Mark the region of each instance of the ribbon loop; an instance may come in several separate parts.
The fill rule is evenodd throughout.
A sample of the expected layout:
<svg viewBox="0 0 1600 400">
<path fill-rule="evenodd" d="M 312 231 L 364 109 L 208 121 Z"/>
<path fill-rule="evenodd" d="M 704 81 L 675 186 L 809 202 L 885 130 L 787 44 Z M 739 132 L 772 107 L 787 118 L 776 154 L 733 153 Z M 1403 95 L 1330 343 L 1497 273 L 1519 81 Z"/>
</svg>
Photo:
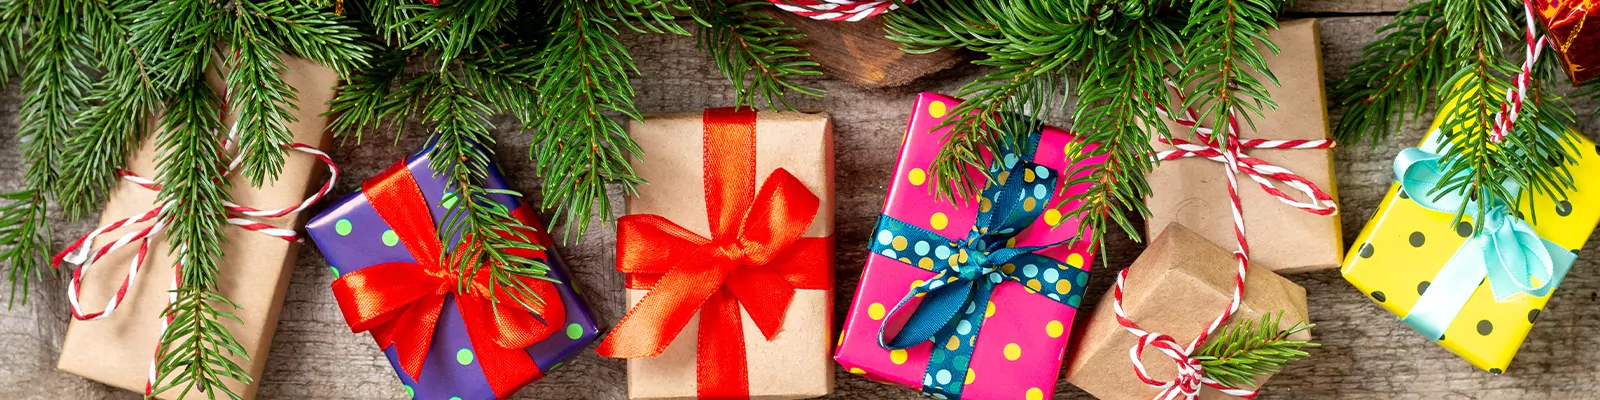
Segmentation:
<svg viewBox="0 0 1600 400">
<path fill-rule="evenodd" d="M 711 227 L 711 238 L 703 237 L 659 215 L 637 214 L 618 218 L 618 271 L 626 273 L 629 288 L 650 290 L 633 306 L 596 350 L 600 355 L 616 358 L 638 358 L 659 355 L 687 327 L 689 320 L 699 313 L 697 352 L 697 391 L 700 398 L 749 398 L 741 310 L 748 313 L 765 338 L 772 341 L 781 330 L 785 314 L 797 289 L 827 289 L 831 287 L 831 238 L 802 238 L 820 210 L 821 200 L 785 169 L 777 169 L 755 190 L 755 112 L 746 110 L 711 109 L 704 112 L 704 172 L 708 223 Z"/>
<path fill-rule="evenodd" d="M 1528 222 L 1513 214 L 1509 204 L 1488 204 L 1478 228 L 1444 264 L 1429 285 L 1429 290 L 1422 294 L 1402 320 L 1425 337 L 1437 340 L 1457 317 L 1482 282 L 1487 281 L 1496 301 L 1507 301 L 1523 296 L 1543 297 L 1549 294 L 1563 279 L 1577 257 L 1564 248 L 1539 236 Z M 1472 168 L 1446 166 L 1440 155 L 1449 145 L 1437 130 L 1421 147 L 1404 149 L 1395 158 L 1394 167 L 1401 189 L 1418 205 L 1431 211 L 1451 214 L 1480 207 L 1477 201 L 1457 190 L 1447 187 L 1445 183 L 1473 173 Z M 1500 184 L 1510 193 L 1518 193 L 1521 187 L 1509 180 Z"/>
<path fill-rule="evenodd" d="M 370 332 L 381 348 L 394 347 L 401 369 L 415 381 L 419 379 L 447 298 L 453 296 L 490 387 L 499 396 L 508 396 L 522 385 L 528 372 L 533 370 L 537 379 L 538 368 L 525 348 L 547 338 L 566 322 L 566 313 L 560 294 L 552 281 L 527 277 L 517 277 L 540 301 L 520 301 L 503 292 L 493 293 L 489 269 L 478 269 L 465 289 L 460 287 L 451 259 L 473 256 L 473 237 L 462 237 L 455 252 L 445 255 L 429 206 L 411 171 L 400 161 L 363 184 L 362 191 L 375 211 L 392 230 L 414 261 L 379 264 L 344 274 L 332 284 L 332 289 L 353 332 Z M 544 258 L 543 251 L 513 248 L 510 255 L 529 259 Z M 515 218 L 530 224 L 531 213 L 524 204 L 511 214 Z M 500 232 L 505 237 L 531 237 L 530 232 Z"/>
</svg>

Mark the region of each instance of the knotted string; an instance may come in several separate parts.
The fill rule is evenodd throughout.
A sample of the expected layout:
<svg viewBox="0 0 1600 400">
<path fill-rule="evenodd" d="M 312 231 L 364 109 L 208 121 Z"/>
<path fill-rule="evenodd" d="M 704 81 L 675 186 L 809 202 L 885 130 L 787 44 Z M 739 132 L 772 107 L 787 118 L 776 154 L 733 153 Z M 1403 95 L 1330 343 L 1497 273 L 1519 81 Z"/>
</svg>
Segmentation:
<svg viewBox="0 0 1600 400">
<path fill-rule="evenodd" d="M 86 321 L 110 317 L 125 299 L 127 291 L 133 284 L 148 254 L 151 240 L 169 224 L 170 217 L 166 215 L 172 204 L 164 203 L 149 210 L 99 227 L 76 240 L 53 258 L 52 266 L 59 269 L 63 263 L 77 266 L 70 281 L 67 293 L 73 318 Z M 331 189 L 337 179 L 340 169 L 326 153 L 306 144 L 290 143 L 286 148 L 313 156 L 328 167 L 330 176 L 318 191 L 297 204 L 289 207 L 263 210 L 224 201 L 228 224 L 250 231 L 292 242 L 298 242 L 302 240 L 296 231 L 261 222 L 253 218 L 276 218 L 303 211 L 324 197 Z M 136 242 L 138 248 L 121 283 L 101 311 L 85 312 L 79 298 L 84 277 L 96 262 L 105 255 Z M 95 238 L 120 228 L 155 221 L 142 229 L 124 234 L 111 243 L 96 248 L 92 248 Z M 159 192 L 162 188 L 157 182 L 120 168 L 117 173 L 124 180 L 153 192 Z M 163 347 L 159 343 L 150 365 L 145 394 L 152 395 L 157 378 L 157 365 Z M 177 262 L 168 297 L 169 304 L 176 301 L 176 293 L 182 274 L 182 264 Z M 230 129 L 223 145 L 223 154 L 236 151 L 237 121 Z M 222 174 L 225 178 L 243 162 L 245 154 L 236 154 Z M 159 336 L 163 337 L 174 316 L 169 314 L 163 318 Z M 186 250 L 181 247 L 174 250 L 180 253 Z"/>
<path fill-rule="evenodd" d="M 871 18 L 898 8 L 898 4 L 892 0 L 768 0 L 782 10 L 813 19 L 840 22 L 856 22 Z M 910 4 L 916 0 L 901 0 L 901 3 Z"/>
<path fill-rule="evenodd" d="M 1199 143 L 1164 138 L 1160 141 L 1178 147 L 1155 155 L 1158 160 L 1174 160 L 1187 157 L 1202 157 L 1222 163 L 1225 167 L 1230 205 L 1236 236 L 1237 250 L 1233 253 L 1237 263 L 1234 288 L 1229 304 L 1191 343 L 1184 347 L 1168 334 L 1146 331 L 1128 317 L 1122 304 L 1124 285 L 1129 269 L 1125 268 L 1118 275 L 1113 291 L 1113 307 L 1119 324 L 1138 338 L 1138 342 L 1128 350 L 1135 374 L 1143 383 L 1162 390 L 1154 397 L 1158 399 L 1197 398 L 1202 387 L 1209 386 L 1229 395 L 1247 398 L 1255 397 L 1258 390 L 1234 388 L 1206 378 L 1203 363 L 1193 358 L 1194 352 L 1224 323 L 1238 310 L 1244 295 L 1244 285 L 1249 266 L 1249 246 L 1246 240 L 1242 206 L 1238 192 L 1237 175 L 1242 172 L 1262 186 L 1262 190 L 1288 205 L 1319 215 L 1332 215 L 1338 210 L 1333 198 L 1310 181 L 1288 170 L 1243 154 L 1243 149 L 1326 149 L 1335 146 L 1331 140 L 1270 140 L 1254 139 L 1242 140 L 1238 137 L 1239 121 L 1230 113 L 1225 137 L 1217 140 L 1211 129 L 1198 124 L 1194 109 L 1185 109 L 1184 115 L 1173 118 L 1165 107 L 1158 106 L 1159 113 L 1183 126 L 1194 128 L 1199 136 L 1209 138 Z M 1177 367 L 1176 377 L 1169 381 L 1158 380 L 1150 375 L 1140 357 L 1146 347 L 1154 347 L 1174 361 Z M 1281 181 L 1287 186 L 1310 197 L 1309 201 L 1298 201 L 1275 187 L 1273 180 Z M 1168 84 L 1182 104 L 1185 95 L 1169 80 Z"/>
</svg>

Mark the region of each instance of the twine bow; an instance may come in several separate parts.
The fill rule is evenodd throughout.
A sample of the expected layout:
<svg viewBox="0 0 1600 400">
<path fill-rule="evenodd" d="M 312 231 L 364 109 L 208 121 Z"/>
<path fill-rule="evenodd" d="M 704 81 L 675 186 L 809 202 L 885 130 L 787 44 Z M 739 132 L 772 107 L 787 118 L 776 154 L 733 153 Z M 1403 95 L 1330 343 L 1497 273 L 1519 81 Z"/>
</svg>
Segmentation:
<svg viewBox="0 0 1600 400">
<path fill-rule="evenodd" d="M 819 209 L 821 200 L 786 170 L 778 169 L 766 178 L 759 191 L 755 190 L 755 112 L 713 108 L 704 113 L 704 172 L 710 239 L 699 235 L 659 215 L 637 214 L 618 219 L 618 270 L 627 274 L 629 288 L 650 290 L 617 325 L 596 351 L 603 356 L 618 358 L 650 357 L 661 354 L 698 312 L 696 370 L 699 398 L 737 399 L 750 397 L 743 333 L 741 309 L 747 313 L 766 339 L 771 341 L 781 329 L 786 311 L 797 289 L 825 290 L 832 286 L 832 238 L 802 238 Z"/>
<path fill-rule="evenodd" d="M 1113 307 L 1119 324 L 1139 339 L 1136 345 L 1130 348 L 1129 353 L 1135 375 L 1145 384 L 1159 389 L 1156 399 L 1198 398 L 1202 387 L 1211 387 L 1229 395 L 1247 398 L 1256 397 L 1257 390 L 1230 387 L 1205 377 L 1203 364 L 1193 358 L 1194 352 L 1224 323 L 1238 310 L 1244 295 L 1244 284 L 1249 265 L 1249 248 L 1246 240 L 1242 206 L 1238 192 L 1237 175 L 1242 172 L 1258 183 L 1264 191 L 1286 204 L 1317 215 L 1330 215 L 1336 213 L 1337 207 L 1331 196 L 1308 180 L 1288 170 L 1243 154 L 1244 149 L 1326 149 L 1335 146 L 1331 140 L 1241 140 L 1238 135 L 1240 127 L 1237 119 L 1230 114 L 1225 138 L 1209 139 L 1197 144 L 1178 139 L 1162 140 L 1179 148 L 1158 153 L 1156 159 L 1173 160 L 1188 157 L 1202 157 L 1222 163 L 1225 168 L 1231 209 L 1238 249 L 1233 253 L 1237 264 L 1233 293 L 1228 306 L 1187 346 L 1180 345 L 1171 335 L 1143 330 L 1127 316 L 1122 305 L 1124 284 L 1129 269 L 1125 268 L 1118 275 L 1113 291 Z M 1155 347 L 1177 365 L 1177 375 L 1168 382 L 1151 377 L 1140 357 L 1147 347 Z M 1159 107 L 1161 114 L 1184 126 L 1193 128 L 1202 137 L 1215 138 L 1212 129 L 1197 124 L 1197 114 L 1191 109 L 1186 109 L 1183 116 L 1174 117 L 1163 107 Z M 1311 200 L 1302 202 L 1277 189 L 1272 180 L 1278 180 L 1293 189 L 1309 196 Z M 1185 96 L 1174 82 L 1166 82 L 1182 103 Z"/>
<path fill-rule="evenodd" d="M 151 240 L 168 225 L 171 216 L 166 214 L 172 205 L 167 203 L 99 227 L 80 237 L 52 258 L 52 267 L 59 269 L 63 263 L 77 266 L 69 283 L 67 294 L 73 317 L 81 321 L 97 320 L 110 317 L 122 303 L 128 291 L 138 276 L 148 254 Z M 290 207 L 263 210 L 224 201 L 228 224 L 250 231 L 292 242 L 301 241 L 297 232 L 258 221 L 254 218 L 276 218 L 304 211 L 325 196 L 337 180 L 340 169 L 327 154 L 311 146 L 299 143 L 290 143 L 286 148 L 312 156 L 327 166 L 331 175 L 315 194 Z M 122 281 L 101 311 L 86 312 L 80 302 L 82 281 L 96 262 L 106 255 L 133 243 L 138 243 L 137 252 L 130 262 Z M 129 171 L 118 169 L 119 177 L 140 187 L 158 193 L 161 189 L 160 184 Z M 93 243 L 101 235 L 129 226 L 147 223 L 152 223 L 136 231 L 124 234 L 111 243 L 94 248 Z M 158 345 L 150 365 L 145 391 L 146 396 L 153 393 L 157 377 L 157 365 L 163 346 Z M 182 278 L 182 263 L 174 265 L 174 275 L 168 295 L 168 303 L 176 301 L 176 290 Z M 236 122 L 230 129 L 223 144 L 223 155 L 235 151 L 238 126 Z M 244 154 L 236 154 L 221 174 L 226 177 L 244 161 Z M 169 313 L 162 321 L 161 332 L 158 336 L 163 336 L 173 317 Z"/>
</svg>

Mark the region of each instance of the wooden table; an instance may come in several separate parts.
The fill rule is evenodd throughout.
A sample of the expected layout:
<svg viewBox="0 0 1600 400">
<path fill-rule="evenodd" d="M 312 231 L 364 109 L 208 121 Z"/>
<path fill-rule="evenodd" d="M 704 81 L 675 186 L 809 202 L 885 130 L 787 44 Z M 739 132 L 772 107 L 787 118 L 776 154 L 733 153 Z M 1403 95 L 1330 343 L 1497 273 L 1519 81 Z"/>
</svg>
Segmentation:
<svg viewBox="0 0 1600 400">
<path fill-rule="evenodd" d="M 1477 370 L 1410 330 L 1341 279 L 1336 271 L 1289 276 L 1308 290 L 1311 316 L 1323 347 L 1272 379 L 1265 398 L 1596 398 L 1587 385 L 1600 380 L 1600 258 L 1592 257 L 1597 246 L 1592 240 L 1562 287 L 1556 292 L 1507 375 L 1495 376 Z M 984 72 L 980 68 L 961 66 L 898 88 L 864 91 L 827 78 L 815 82 L 830 92 L 824 100 L 801 99 L 800 106 L 832 112 L 837 134 L 838 276 L 837 321 L 850 301 L 865 255 L 863 247 L 880 206 L 914 94 L 921 91 L 950 92 Z M 334 278 L 315 249 L 306 247 L 296 268 L 260 393 L 262 398 L 403 398 L 405 392 L 367 335 L 350 334 L 327 287 Z M 54 370 L 68 316 L 62 281 L 36 286 L 30 304 L 0 311 L 0 398 L 133 399 L 137 396 Z M 729 86 L 690 38 L 659 35 L 629 35 L 625 40 L 640 66 L 638 107 L 648 114 L 730 105 Z M 1392 178 L 1390 162 L 1397 150 L 1417 143 L 1426 126 L 1415 123 L 1377 146 L 1346 146 L 1336 152 L 1345 241 L 1351 242 L 1374 210 Z M 1321 17 L 1327 82 L 1339 82 L 1374 33 L 1404 3 L 1399 0 L 1300 0 L 1291 16 Z M 576 283 L 602 321 L 616 321 L 624 313 L 621 275 L 613 271 L 613 236 L 605 229 L 597 229 L 578 243 L 560 249 L 573 268 Z M 624 363 L 587 353 L 519 393 L 521 399 L 624 399 L 626 394 Z M 344 194 L 419 144 L 427 134 L 415 128 L 395 144 L 381 138 L 332 152 L 348 172 L 334 193 Z M 0 189 L 11 190 L 22 184 L 14 129 L 19 96 L 11 89 L 0 100 L 0 166 Z M 536 192 L 537 182 L 525 154 L 530 137 L 510 129 L 499 129 L 497 150 L 515 188 Z M 867 381 L 840 370 L 834 399 L 912 399 L 915 393 Z M 1111 285 L 1114 269 L 1129 264 L 1142 247 L 1119 235 L 1111 239 L 1109 267 L 1097 271 L 1090 291 L 1100 293 Z M 1572 104 L 1579 113 L 1578 128 L 1593 136 L 1600 128 L 1594 102 L 1585 100 Z M 88 231 L 92 220 L 57 224 L 57 248 L 64 246 L 68 235 Z M 1056 390 L 1058 400 L 1089 397 L 1062 381 Z M 495 119 L 505 128 L 514 125 L 508 116 Z"/>
</svg>

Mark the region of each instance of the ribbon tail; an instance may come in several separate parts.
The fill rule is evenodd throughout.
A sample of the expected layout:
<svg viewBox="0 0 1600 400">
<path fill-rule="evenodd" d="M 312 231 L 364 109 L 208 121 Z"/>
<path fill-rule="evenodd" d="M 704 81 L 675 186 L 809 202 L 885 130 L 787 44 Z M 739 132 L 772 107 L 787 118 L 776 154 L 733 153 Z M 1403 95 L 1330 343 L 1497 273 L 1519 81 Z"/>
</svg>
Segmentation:
<svg viewBox="0 0 1600 400">
<path fill-rule="evenodd" d="M 905 326 L 890 339 L 886 339 L 891 322 L 920 291 L 915 289 L 899 302 L 884 320 L 880 327 L 879 340 L 881 346 L 887 349 L 905 349 L 930 340 L 952 320 L 973 295 L 974 283 L 969 281 L 946 282 L 942 273 L 932 278 L 921 287 L 933 287 L 922 300 L 920 304 L 915 305 L 912 315 L 906 321 Z"/>
<path fill-rule="evenodd" d="M 1468 240 L 1445 264 L 1430 282 L 1428 288 L 1401 320 L 1423 335 L 1431 340 L 1437 340 L 1444 335 L 1444 331 L 1460 312 L 1477 288 L 1487 277 L 1487 270 L 1482 257 L 1484 244 L 1478 240 Z"/>
<path fill-rule="evenodd" d="M 431 345 L 434 332 L 442 310 L 445 295 L 436 295 L 422 298 L 405 310 L 399 319 L 388 325 L 384 335 L 394 346 L 403 370 L 415 381 L 420 380 L 420 373 L 427 356 L 427 350 Z"/>
<path fill-rule="evenodd" d="M 497 398 L 508 398 L 525 385 L 543 377 L 543 372 L 524 348 L 520 341 L 505 338 L 507 329 L 531 329 L 531 325 L 539 325 L 532 315 L 520 308 L 500 311 L 497 316 L 488 300 L 480 297 L 456 297 L 456 305 L 466 323 L 467 332 L 476 356 L 473 362 L 478 363 Z M 502 345 L 506 341 L 518 342 L 510 346 Z"/>
<path fill-rule="evenodd" d="M 719 290 L 708 299 L 701 308 L 698 330 L 696 365 L 697 394 L 700 399 L 749 399 L 748 374 L 740 308 L 733 295 L 724 290 Z"/>
</svg>

